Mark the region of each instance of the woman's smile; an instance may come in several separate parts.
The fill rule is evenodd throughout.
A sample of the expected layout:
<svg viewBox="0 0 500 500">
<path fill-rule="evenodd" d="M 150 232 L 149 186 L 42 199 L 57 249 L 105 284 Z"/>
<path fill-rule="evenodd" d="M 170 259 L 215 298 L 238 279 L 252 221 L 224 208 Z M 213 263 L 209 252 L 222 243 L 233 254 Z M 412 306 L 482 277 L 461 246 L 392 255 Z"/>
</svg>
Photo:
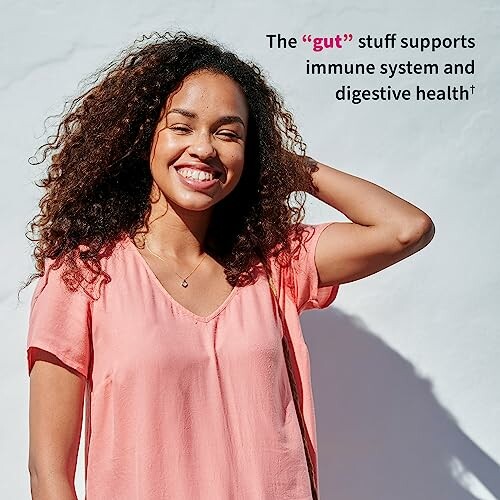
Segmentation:
<svg viewBox="0 0 500 500">
<path fill-rule="evenodd" d="M 178 170 L 173 167 L 174 174 L 180 183 L 187 188 L 192 190 L 206 192 L 210 191 L 218 185 L 222 186 L 221 177 L 216 177 L 212 179 L 212 174 L 203 173 L 196 173 L 192 170 L 186 168 L 182 168 Z M 203 178 L 204 175 L 208 175 L 211 176 L 207 179 Z M 197 174 L 201 177 L 202 178 L 197 178 Z"/>
</svg>

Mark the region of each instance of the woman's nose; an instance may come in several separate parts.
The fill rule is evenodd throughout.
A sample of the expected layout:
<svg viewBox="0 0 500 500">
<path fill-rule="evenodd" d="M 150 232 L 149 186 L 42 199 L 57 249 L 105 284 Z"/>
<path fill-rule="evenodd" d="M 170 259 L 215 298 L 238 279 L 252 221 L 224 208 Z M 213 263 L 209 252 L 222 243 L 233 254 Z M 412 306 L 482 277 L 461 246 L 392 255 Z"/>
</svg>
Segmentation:
<svg viewBox="0 0 500 500">
<path fill-rule="evenodd" d="M 198 156 L 205 157 L 209 157 L 213 156 L 216 152 L 214 147 L 212 143 L 210 134 L 198 134 L 195 136 L 193 136 L 193 142 L 190 147 L 191 152 Z"/>
</svg>

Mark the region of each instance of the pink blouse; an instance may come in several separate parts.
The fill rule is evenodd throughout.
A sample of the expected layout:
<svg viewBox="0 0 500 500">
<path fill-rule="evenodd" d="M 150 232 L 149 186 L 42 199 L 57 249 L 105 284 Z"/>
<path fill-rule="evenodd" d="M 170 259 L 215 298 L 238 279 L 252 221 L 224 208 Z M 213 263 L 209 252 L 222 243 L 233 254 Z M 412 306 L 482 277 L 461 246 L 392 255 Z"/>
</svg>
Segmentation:
<svg viewBox="0 0 500 500">
<path fill-rule="evenodd" d="M 197 316 L 174 300 L 161 284 L 130 239 L 126 238 L 117 244 L 110 256 L 102 260 L 102 267 L 113 279 L 101 289 L 100 297 L 94 302 L 82 289 L 74 293 L 68 292 L 60 277 L 62 269 L 52 270 L 39 279 L 32 298 L 27 343 L 28 373 L 36 360 L 31 346 L 48 351 L 86 377 L 85 452 L 86 500 L 119 500 L 201 499 L 227 500 L 312 499 L 303 443 L 291 392 L 281 341 L 282 331 L 280 320 L 266 276 L 262 273 L 254 285 L 235 288 L 221 305 L 207 317 Z M 313 464 L 317 474 L 317 442 L 308 350 L 302 336 L 299 316 L 304 310 L 327 307 L 336 298 L 338 286 L 318 288 L 318 277 L 314 257 L 319 235 L 330 223 L 306 226 L 311 237 L 305 240 L 299 258 L 283 271 L 272 258 L 272 272 L 292 342 L 296 364 L 294 368 Z M 46 271 L 52 261 L 47 258 Z"/>
</svg>

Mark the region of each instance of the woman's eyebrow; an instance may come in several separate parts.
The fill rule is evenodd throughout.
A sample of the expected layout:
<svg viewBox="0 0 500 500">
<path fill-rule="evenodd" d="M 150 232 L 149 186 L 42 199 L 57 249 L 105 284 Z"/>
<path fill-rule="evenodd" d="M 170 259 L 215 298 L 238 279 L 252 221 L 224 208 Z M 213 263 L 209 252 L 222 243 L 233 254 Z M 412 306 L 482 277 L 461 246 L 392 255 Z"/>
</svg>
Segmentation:
<svg viewBox="0 0 500 500">
<path fill-rule="evenodd" d="M 215 123 L 217 126 L 225 124 L 238 122 L 244 127 L 246 127 L 241 117 L 236 115 L 226 115 L 219 118 Z M 174 108 L 169 110 L 165 116 L 167 116 L 171 113 L 177 113 L 189 118 L 197 119 L 198 115 L 191 111 L 181 108 Z"/>
</svg>

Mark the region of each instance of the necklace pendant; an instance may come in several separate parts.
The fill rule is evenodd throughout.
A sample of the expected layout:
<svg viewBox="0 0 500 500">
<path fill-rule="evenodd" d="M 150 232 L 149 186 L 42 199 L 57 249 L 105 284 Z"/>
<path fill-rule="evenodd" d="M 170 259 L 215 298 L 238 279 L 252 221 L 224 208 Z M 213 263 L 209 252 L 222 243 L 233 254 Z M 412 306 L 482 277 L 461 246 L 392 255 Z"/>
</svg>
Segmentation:
<svg viewBox="0 0 500 500">
<path fill-rule="evenodd" d="M 188 282 L 184 279 L 182 283 L 181 284 L 185 289 L 188 285 Z"/>
</svg>

